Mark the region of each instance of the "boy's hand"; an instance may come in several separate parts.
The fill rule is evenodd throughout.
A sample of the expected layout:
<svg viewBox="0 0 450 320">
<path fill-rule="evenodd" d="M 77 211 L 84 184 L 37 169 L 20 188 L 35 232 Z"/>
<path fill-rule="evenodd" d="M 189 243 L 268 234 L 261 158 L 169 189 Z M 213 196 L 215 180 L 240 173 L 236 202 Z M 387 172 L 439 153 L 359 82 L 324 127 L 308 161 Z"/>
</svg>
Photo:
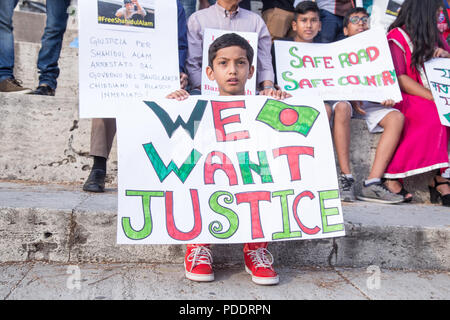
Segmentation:
<svg viewBox="0 0 450 320">
<path fill-rule="evenodd" d="M 259 95 L 263 95 L 271 97 L 278 100 L 284 100 L 284 99 L 292 97 L 292 95 L 284 91 L 278 89 L 272 88 L 266 88 L 259 92 Z"/>
<path fill-rule="evenodd" d="M 382 106 L 387 107 L 392 107 L 396 104 L 394 100 L 390 99 L 386 100 L 382 102 L 381 103 Z"/>
<path fill-rule="evenodd" d="M 181 89 L 185 89 L 187 87 L 188 83 L 188 75 L 186 73 L 182 72 L 180 72 L 180 87 Z"/>
<path fill-rule="evenodd" d="M 188 92 L 187 91 L 183 89 L 180 89 L 173 92 L 166 96 L 166 98 L 171 99 L 176 99 L 177 101 L 181 101 L 186 99 L 190 96 Z"/>
<path fill-rule="evenodd" d="M 362 115 L 365 115 L 366 113 L 362 107 L 363 102 L 361 101 L 352 101 L 351 104 L 354 110 L 358 113 Z"/>
</svg>

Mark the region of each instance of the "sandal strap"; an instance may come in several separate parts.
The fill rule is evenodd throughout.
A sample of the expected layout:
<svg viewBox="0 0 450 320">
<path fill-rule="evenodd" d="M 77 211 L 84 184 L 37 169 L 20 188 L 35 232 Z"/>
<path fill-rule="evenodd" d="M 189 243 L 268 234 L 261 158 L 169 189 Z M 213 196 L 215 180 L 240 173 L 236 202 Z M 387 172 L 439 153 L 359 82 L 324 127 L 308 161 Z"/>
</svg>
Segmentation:
<svg viewBox="0 0 450 320">
<path fill-rule="evenodd" d="M 436 178 L 436 177 L 434 178 L 435 186 L 433 187 L 436 187 L 440 185 L 450 185 L 450 181 L 448 180 L 447 180 L 444 182 L 438 182 Z"/>
</svg>

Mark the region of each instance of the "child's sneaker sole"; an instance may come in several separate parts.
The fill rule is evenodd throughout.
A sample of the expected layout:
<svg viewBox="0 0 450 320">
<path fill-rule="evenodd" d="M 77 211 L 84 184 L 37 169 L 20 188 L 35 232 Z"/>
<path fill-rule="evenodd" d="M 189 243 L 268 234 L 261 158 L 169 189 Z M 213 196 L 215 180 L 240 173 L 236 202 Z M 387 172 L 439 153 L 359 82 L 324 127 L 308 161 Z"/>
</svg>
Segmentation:
<svg viewBox="0 0 450 320">
<path fill-rule="evenodd" d="M 265 277 L 257 277 L 253 275 L 250 269 L 246 266 L 245 265 L 245 269 L 247 273 L 249 273 L 252 277 L 252 281 L 257 284 L 262 285 L 275 285 L 279 283 L 279 279 L 278 275 L 275 277 L 269 277 L 271 278 Z"/>
<path fill-rule="evenodd" d="M 214 281 L 214 273 L 210 274 L 198 274 L 189 272 L 186 270 L 185 271 L 185 275 L 187 279 L 198 282 L 210 282 Z M 186 265 L 185 268 L 186 269 Z"/>
<path fill-rule="evenodd" d="M 385 200 L 376 198 L 372 198 L 360 196 L 358 194 L 357 199 L 362 201 L 378 203 L 387 204 L 398 204 L 404 202 L 404 199 L 394 200 Z"/>
</svg>

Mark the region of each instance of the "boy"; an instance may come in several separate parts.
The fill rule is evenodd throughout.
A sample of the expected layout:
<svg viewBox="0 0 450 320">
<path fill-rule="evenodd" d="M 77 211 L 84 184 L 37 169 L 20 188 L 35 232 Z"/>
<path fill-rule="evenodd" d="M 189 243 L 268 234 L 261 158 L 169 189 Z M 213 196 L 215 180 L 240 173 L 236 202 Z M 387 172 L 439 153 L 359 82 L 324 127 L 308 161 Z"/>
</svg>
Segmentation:
<svg viewBox="0 0 450 320">
<path fill-rule="evenodd" d="M 252 77 L 254 73 L 254 66 L 251 65 L 254 53 L 252 48 L 245 39 L 235 33 L 230 33 L 217 38 L 211 45 L 208 52 L 208 66 L 206 70 L 208 78 L 217 82 L 220 95 L 225 96 L 245 95 L 245 87 L 246 81 Z M 252 281 L 261 285 L 271 285 L 278 284 L 279 278 L 272 266 L 273 262 L 273 258 L 271 254 L 267 249 L 268 242 L 262 243 L 248 243 L 244 245 L 244 253 L 245 267 L 246 271 L 252 275 Z M 209 244 L 197 244 L 195 245 L 187 245 L 187 249 L 185 255 L 185 273 L 187 278 L 194 281 L 214 281 L 214 274 L 212 268 L 212 256 Z M 167 98 L 183 100 L 189 97 L 189 93 L 182 88 L 166 96 Z M 289 97 L 290 95 L 280 90 L 274 90 L 271 95 L 273 98 L 282 99 Z"/>
<path fill-rule="evenodd" d="M 404 116 L 397 110 L 391 107 L 396 103 L 391 100 L 387 100 L 379 104 L 366 101 L 353 101 L 353 107 L 366 121 L 368 128 L 371 133 L 382 132 L 377 148 L 374 161 L 368 177 L 363 183 L 361 193 L 356 197 L 360 200 L 392 204 L 411 201 L 412 196 L 401 186 L 394 185 L 395 180 L 390 184 L 389 180 L 385 185 L 381 179 L 388 164 L 397 146 L 403 128 L 404 120 Z M 344 19 L 344 27 L 343 31 L 346 37 L 350 37 L 365 31 L 369 29 L 369 16 L 367 12 L 364 8 L 353 8 L 347 14 Z M 347 187 L 354 182 L 350 172 L 349 159 L 348 153 L 350 142 L 350 129 L 349 125 L 350 121 L 351 113 L 348 113 L 344 120 L 348 130 L 348 136 L 335 136 L 336 145 L 341 145 L 341 155 L 345 160 L 341 169 L 343 176 L 341 182 L 347 183 Z"/>
<path fill-rule="evenodd" d="M 341 197 L 344 201 L 354 201 L 355 199 L 353 188 L 354 181 L 350 173 L 349 149 L 350 139 L 350 120 L 352 113 L 352 108 L 349 102 L 345 101 L 325 101 L 325 106 L 332 129 L 333 136 L 338 162 L 342 172 L 339 178 L 341 189 L 340 191 Z M 296 6 L 294 18 L 292 22 L 292 28 L 296 35 L 292 38 L 286 38 L 285 40 L 308 43 L 314 43 L 317 35 L 321 31 L 320 10 L 316 3 L 312 1 L 303 1 Z M 272 48 L 273 58 L 275 55 L 274 48 Z"/>
</svg>

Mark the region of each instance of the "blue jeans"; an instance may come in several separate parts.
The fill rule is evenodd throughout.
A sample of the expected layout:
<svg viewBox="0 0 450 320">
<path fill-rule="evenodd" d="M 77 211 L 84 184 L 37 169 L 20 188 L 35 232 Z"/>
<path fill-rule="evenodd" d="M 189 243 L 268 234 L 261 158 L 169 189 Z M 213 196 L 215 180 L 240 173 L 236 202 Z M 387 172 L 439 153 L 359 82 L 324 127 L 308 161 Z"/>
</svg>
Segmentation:
<svg viewBox="0 0 450 320">
<path fill-rule="evenodd" d="M 46 25 L 43 36 L 41 40 L 41 48 L 39 52 L 37 66 L 39 70 L 39 85 L 46 84 L 50 86 L 51 88 L 56 89 L 57 81 L 60 71 L 58 65 L 58 61 L 60 56 L 64 34 L 66 30 L 68 17 L 67 10 L 70 4 L 70 0 L 47 0 L 46 2 L 47 16 Z"/>
<path fill-rule="evenodd" d="M 18 2 L 18 0 L 2 0 L 2 3 L 0 13 L 0 81 L 2 81 L 9 78 L 13 78 L 14 58 L 14 42 L 13 33 L 12 18 L 14 9 Z"/>
<path fill-rule="evenodd" d="M 186 19 L 187 20 L 192 13 L 196 11 L 196 5 L 197 1 L 195 0 L 180 0 L 180 1 L 183 6 L 185 11 Z"/>
<path fill-rule="evenodd" d="M 39 85 L 46 84 L 50 86 L 51 88 L 56 89 L 56 80 L 59 75 L 59 71 L 58 62 L 61 51 L 63 38 L 66 31 L 68 15 L 67 10 L 70 4 L 70 0 L 47 0 L 47 20 L 41 42 L 41 49 L 39 52 L 37 66 L 39 70 Z"/>
<path fill-rule="evenodd" d="M 325 10 L 320 9 L 320 19 L 322 23 L 322 27 L 321 31 L 318 35 L 315 40 L 322 43 L 328 43 L 344 39 L 345 37 L 343 33 L 343 17 L 337 16 Z"/>
</svg>

